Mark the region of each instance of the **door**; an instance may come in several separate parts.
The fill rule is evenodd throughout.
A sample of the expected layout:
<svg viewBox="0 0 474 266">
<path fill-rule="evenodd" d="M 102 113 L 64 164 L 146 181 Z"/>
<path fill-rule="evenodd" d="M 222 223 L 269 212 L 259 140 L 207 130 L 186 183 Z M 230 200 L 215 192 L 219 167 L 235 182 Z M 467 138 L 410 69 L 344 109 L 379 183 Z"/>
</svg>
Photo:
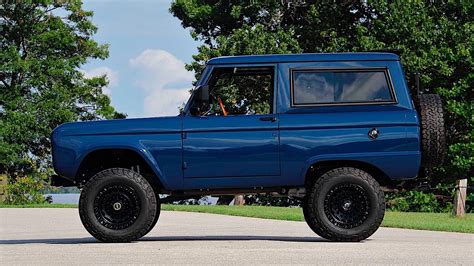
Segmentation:
<svg viewBox="0 0 474 266">
<path fill-rule="evenodd" d="M 274 67 L 266 67 L 221 67 L 215 67 L 208 81 L 211 101 L 202 113 L 195 115 L 188 114 L 183 119 L 183 171 L 185 179 L 210 178 L 232 179 L 238 177 L 251 178 L 255 178 L 276 176 L 280 175 L 278 117 L 273 113 Z"/>
</svg>

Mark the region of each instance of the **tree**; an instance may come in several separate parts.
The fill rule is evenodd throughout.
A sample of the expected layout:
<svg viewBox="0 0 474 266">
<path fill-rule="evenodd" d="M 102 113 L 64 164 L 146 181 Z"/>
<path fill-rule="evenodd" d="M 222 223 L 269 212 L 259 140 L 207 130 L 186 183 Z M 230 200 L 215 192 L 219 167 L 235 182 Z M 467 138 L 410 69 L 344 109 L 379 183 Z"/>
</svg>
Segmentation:
<svg viewBox="0 0 474 266">
<path fill-rule="evenodd" d="M 468 1 L 454 0 L 428 1 L 388 1 L 380 0 L 358 1 L 308 0 L 304 1 L 240 0 L 175 0 L 171 6 L 170 11 L 181 20 L 183 26 L 191 29 L 192 37 L 204 43 L 188 68 L 196 71 L 197 75 L 205 62 L 214 56 L 263 53 L 318 52 L 347 52 L 368 51 L 378 49 L 399 49 L 407 79 L 414 95 L 414 72 L 421 72 L 421 85 L 424 93 L 439 93 L 444 101 L 447 118 L 448 142 L 449 147 L 448 158 L 442 167 L 435 169 L 433 174 L 435 182 L 449 182 L 454 178 L 469 178 L 474 182 L 472 171 L 474 160 L 473 102 L 474 68 L 473 54 L 474 40 L 474 5 Z M 290 49 L 278 49 L 282 44 L 273 40 L 284 34 L 284 42 Z M 259 31 L 255 35 L 241 33 Z"/>
<path fill-rule="evenodd" d="M 91 22 L 92 12 L 83 10 L 81 0 L 62 1 L 44 0 L 26 1 L 2 1 L 0 8 L 0 25 L 2 34 L 0 40 L 0 173 L 7 173 L 11 180 L 28 176 L 41 177 L 51 171 L 50 146 L 50 133 L 58 125 L 69 121 L 117 118 L 124 118 L 123 114 L 117 113 L 111 105 L 109 97 L 102 93 L 102 88 L 108 84 L 105 76 L 86 79 L 79 68 L 89 59 L 105 59 L 108 55 L 108 46 L 96 43 L 92 38 L 98 29 Z"/>
</svg>

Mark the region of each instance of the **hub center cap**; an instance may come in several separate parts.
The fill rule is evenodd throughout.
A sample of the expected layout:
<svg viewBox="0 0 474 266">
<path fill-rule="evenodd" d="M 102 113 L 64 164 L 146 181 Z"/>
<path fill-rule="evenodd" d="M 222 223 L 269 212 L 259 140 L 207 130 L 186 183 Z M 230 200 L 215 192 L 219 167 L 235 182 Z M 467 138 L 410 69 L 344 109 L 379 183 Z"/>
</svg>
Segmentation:
<svg viewBox="0 0 474 266">
<path fill-rule="evenodd" d="M 122 204 L 119 202 L 115 202 L 113 205 L 113 209 L 116 211 L 120 210 L 122 208 Z"/>
<path fill-rule="evenodd" d="M 105 186 L 96 196 L 94 200 L 94 213 L 99 223 L 103 226 L 112 230 L 122 230 L 129 227 L 134 223 L 135 223 L 141 211 L 141 203 L 137 192 L 131 187 L 127 185 L 118 183 L 120 184 L 113 184 Z"/>
<path fill-rule="evenodd" d="M 364 223 L 367 219 L 371 209 L 369 194 L 365 189 L 357 184 L 349 183 L 342 183 L 334 186 L 327 194 L 324 200 L 324 211 L 327 217 L 332 224 L 340 228 L 349 229 L 355 228 Z"/>
<path fill-rule="evenodd" d="M 346 200 L 343 204 L 343 205 L 342 207 L 344 211 L 346 211 L 350 209 L 352 204 L 352 202 L 348 200 Z"/>
</svg>

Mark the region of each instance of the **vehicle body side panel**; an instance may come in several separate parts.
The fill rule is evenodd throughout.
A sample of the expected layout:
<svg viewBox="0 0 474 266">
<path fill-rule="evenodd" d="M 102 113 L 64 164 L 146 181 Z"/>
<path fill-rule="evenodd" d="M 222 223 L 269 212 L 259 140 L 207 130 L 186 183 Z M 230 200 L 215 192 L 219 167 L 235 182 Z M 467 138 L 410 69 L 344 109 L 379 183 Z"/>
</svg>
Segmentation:
<svg viewBox="0 0 474 266">
<path fill-rule="evenodd" d="M 135 119 L 115 120 L 65 124 L 57 128 L 53 133 L 53 160 L 56 173 L 71 180 L 75 179 L 81 163 L 87 155 L 94 151 L 109 149 L 128 149 L 136 152 L 146 161 L 166 188 L 173 189 L 179 189 L 182 184 L 182 160 L 181 117 L 167 117 L 163 118 Z"/>
<path fill-rule="evenodd" d="M 279 64 L 280 89 L 277 107 L 279 111 L 282 178 L 282 183 L 293 182 L 300 185 L 304 184 L 305 174 L 311 164 L 324 161 L 343 160 L 358 161 L 368 163 L 378 168 L 393 180 L 407 179 L 416 177 L 420 164 L 418 121 L 416 117 L 416 113 L 412 108 L 411 100 L 405 86 L 404 79 L 401 75 L 399 61 L 393 61 L 383 62 L 379 61 L 353 61 L 349 62 L 320 62 Z M 332 105 L 326 106 L 292 107 L 290 95 L 290 69 L 301 69 L 348 68 L 354 69 L 363 68 L 382 68 L 388 70 L 396 97 L 397 103 L 387 104 Z M 379 129 L 379 137 L 374 140 L 368 137 L 368 132 L 374 128 Z"/>
<path fill-rule="evenodd" d="M 259 177 L 278 177 L 280 173 L 280 166 L 278 132 L 278 122 L 261 121 L 260 118 L 275 115 L 238 115 L 236 116 L 217 116 L 197 117 L 189 116 L 183 118 L 183 159 L 185 164 L 184 175 L 185 189 L 194 189 L 201 185 L 205 188 L 228 187 L 233 183 L 233 179 L 246 176 L 246 181 L 240 184 L 245 187 L 253 185 Z M 193 180 L 204 178 L 220 178 L 216 183 Z"/>
<path fill-rule="evenodd" d="M 311 165 L 318 162 L 339 160 L 360 161 L 375 166 L 392 179 L 400 179 L 411 178 L 417 176 L 420 160 L 420 154 L 418 150 L 412 150 L 409 143 L 405 140 L 407 134 L 404 126 L 385 125 L 373 123 L 368 125 L 357 127 L 346 126 L 318 127 L 300 129 L 290 122 L 299 119 L 291 115 L 280 115 L 280 123 L 285 126 L 280 129 L 282 180 L 295 180 L 294 183 L 303 185 L 306 172 Z M 375 141 L 368 138 L 368 133 L 375 125 L 379 129 L 380 135 Z M 342 117 L 349 114 L 341 114 Z"/>
</svg>

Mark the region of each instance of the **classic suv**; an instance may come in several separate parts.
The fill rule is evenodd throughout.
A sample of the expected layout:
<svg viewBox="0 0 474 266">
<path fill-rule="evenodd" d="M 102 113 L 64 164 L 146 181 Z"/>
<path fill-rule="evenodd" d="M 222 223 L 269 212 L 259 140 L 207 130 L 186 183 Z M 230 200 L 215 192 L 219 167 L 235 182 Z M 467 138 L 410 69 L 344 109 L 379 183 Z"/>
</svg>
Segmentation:
<svg viewBox="0 0 474 266">
<path fill-rule="evenodd" d="M 175 117 L 115 120 L 69 123 L 59 126 L 52 134 L 52 145 L 54 168 L 57 174 L 52 180 L 53 184 L 67 186 L 74 185 L 82 188 L 79 205 L 79 215 L 86 229 L 97 239 L 107 242 L 123 242 L 136 240 L 148 233 L 158 221 L 161 203 L 207 195 L 257 194 L 266 193 L 277 196 L 289 196 L 301 198 L 305 220 L 314 232 L 327 239 L 337 241 L 359 241 L 367 238 L 377 230 L 384 216 L 385 208 L 383 188 L 396 186 L 404 181 L 423 177 L 424 169 L 441 164 L 444 156 L 445 137 L 442 105 L 439 96 L 431 94 L 418 96 L 413 103 L 407 87 L 399 57 L 391 53 L 334 53 L 327 54 L 272 55 L 223 57 L 210 59 L 182 113 Z M 169 195 L 160 199 L 159 194 Z"/>
</svg>

